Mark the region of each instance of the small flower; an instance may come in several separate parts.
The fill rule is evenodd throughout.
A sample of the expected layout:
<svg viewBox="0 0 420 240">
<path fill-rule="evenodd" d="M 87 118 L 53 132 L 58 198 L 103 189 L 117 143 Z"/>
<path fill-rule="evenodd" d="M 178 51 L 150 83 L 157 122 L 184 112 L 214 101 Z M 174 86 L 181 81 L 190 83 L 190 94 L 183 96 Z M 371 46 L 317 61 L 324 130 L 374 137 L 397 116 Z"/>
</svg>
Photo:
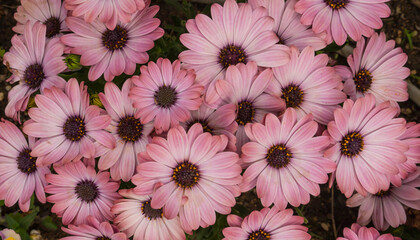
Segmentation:
<svg viewBox="0 0 420 240">
<path fill-rule="evenodd" d="M 166 240 L 171 239 L 184 240 L 186 239 L 184 231 L 182 230 L 180 220 L 178 216 L 175 216 L 171 219 L 166 218 L 163 214 L 162 208 L 155 209 L 151 207 L 151 202 L 153 198 L 149 195 L 142 196 L 135 194 L 132 189 L 124 190 L 119 190 L 119 194 L 126 198 L 117 200 L 111 210 L 116 216 L 113 221 L 117 226 L 119 230 L 125 232 L 128 237 L 134 236 L 133 240 Z"/>
<path fill-rule="evenodd" d="M 27 141 L 22 133 L 15 125 L 8 121 L 2 120 L 0 123 L 0 199 L 5 200 L 4 204 L 8 207 L 13 206 L 18 200 L 20 209 L 24 212 L 28 212 L 29 210 L 31 197 L 34 192 L 41 203 L 46 203 L 44 188 L 47 184 L 44 175 L 50 173 L 49 167 L 37 167 L 35 163 L 37 159 L 31 156 L 31 152 L 36 143 L 35 138 L 29 137 Z"/>
<path fill-rule="evenodd" d="M 295 8 L 296 12 L 302 14 L 301 18 L 301 22 L 306 25 L 312 25 L 312 30 L 316 33 L 326 32 L 327 36 L 327 44 L 331 43 L 333 40 L 340 46 L 344 44 L 348 35 L 355 41 L 359 41 L 362 36 L 370 37 L 374 33 L 374 29 L 380 29 L 383 25 L 381 18 L 385 18 L 389 17 L 391 12 L 389 7 L 385 4 L 390 0 L 373 1 L 375 0 L 364 1 L 348 0 L 300 0 L 296 3 Z"/>
<path fill-rule="evenodd" d="M 156 137 L 147 146 L 143 159 L 137 168 L 137 174 L 133 176 L 132 182 L 138 186 L 134 190 L 135 194 L 144 195 L 154 193 L 150 204 L 153 209 L 163 208 L 164 216 L 169 219 L 175 218 L 179 214 L 182 228 L 187 232 L 198 229 L 199 226 L 206 227 L 214 224 L 216 220 L 216 211 L 222 214 L 228 214 L 236 203 L 235 198 L 240 195 L 239 184 L 242 180 L 238 154 L 231 152 L 225 152 L 228 141 L 225 135 L 214 136 L 204 131 L 199 123 L 192 125 L 187 134 L 181 126 L 171 128 L 168 133 L 167 139 Z"/>
<path fill-rule="evenodd" d="M 391 234 L 386 234 L 380 235 L 380 234 L 376 229 L 372 227 L 368 228 L 367 227 L 363 227 L 355 223 L 351 224 L 351 229 L 347 228 L 348 227 L 344 228 L 343 233 L 344 237 L 338 237 L 337 240 L 368 240 L 366 239 L 373 240 L 401 240 L 401 238 L 392 236 Z"/>
<path fill-rule="evenodd" d="M 45 89 L 43 95 L 36 95 L 35 100 L 37 107 L 30 109 L 28 113 L 32 120 L 26 122 L 23 128 L 23 132 L 30 136 L 40 138 L 39 142 L 32 150 L 31 155 L 37 158 L 37 166 L 46 166 L 53 163 L 64 163 L 79 160 L 82 156 L 86 158 L 98 157 L 98 147 L 104 147 L 112 149 L 115 147 L 115 140 L 112 135 L 104 130 L 111 123 L 111 116 L 101 114 L 100 108 L 94 105 L 89 105 L 89 95 L 86 87 L 81 82 L 80 86 L 75 78 L 71 78 L 66 85 L 65 92 L 55 87 L 49 89 Z"/>
<path fill-rule="evenodd" d="M 10 229 L 2 229 L 4 230 L 0 231 L 0 236 L 2 240 L 21 240 L 21 239 L 20 235 L 15 232 L 14 230 Z"/>
<path fill-rule="evenodd" d="M 324 156 L 331 159 L 337 163 L 337 169 L 332 175 L 330 186 L 336 177 L 338 188 L 348 198 L 352 195 L 354 190 L 363 195 L 367 193 L 375 194 L 381 190 L 387 191 L 390 183 L 390 176 L 395 175 L 399 173 L 398 165 L 407 161 L 407 157 L 403 153 L 408 150 L 407 144 L 398 139 L 405 131 L 405 120 L 401 118 L 394 118 L 399 111 L 398 107 L 392 107 L 389 102 L 385 102 L 376 106 L 375 96 L 370 93 L 365 96 L 358 99 L 354 102 L 350 99 L 345 101 L 343 107 L 334 111 L 334 121 L 329 122 L 327 130 L 332 139 L 333 146 L 326 150 Z"/>
<path fill-rule="evenodd" d="M 401 48 L 395 48 L 395 40 L 386 41 L 386 37 L 383 32 L 379 34 L 375 33 L 367 40 L 363 38 L 358 42 L 353 54 L 348 57 L 347 61 L 350 67 L 342 66 L 335 66 L 337 73 L 343 77 L 344 82 L 344 92 L 349 95 L 353 101 L 371 92 L 375 96 L 378 103 L 384 102 L 390 100 L 401 102 L 408 100 L 407 83 L 403 80 L 410 75 L 410 70 L 404 66 L 407 61 L 407 55 L 403 52 Z M 395 107 L 398 104 L 394 103 Z"/>
<path fill-rule="evenodd" d="M 154 120 L 154 126 L 157 133 L 159 134 L 169 129 L 190 118 L 190 110 L 197 110 L 200 106 L 202 102 L 201 96 L 204 87 L 195 82 L 195 75 L 192 71 L 188 71 L 182 68 L 178 60 L 172 63 L 167 59 L 158 58 L 157 63 L 149 62 L 147 66 L 140 67 L 141 72 L 140 76 L 133 77 L 132 80 L 135 85 L 130 92 L 129 96 L 133 101 L 133 106 L 138 109 L 134 117 L 140 118 L 143 125 Z"/>
<path fill-rule="evenodd" d="M 111 225 L 108 221 L 100 222 L 92 216 L 87 216 L 87 224 L 81 224 L 77 226 L 70 224 L 67 228 L 63 227 L 60 229 L 73 236 L 64 237 L 59 240 L 81 240 L 79 239 L 88 240 L 128 240 L 126 234 L 118 231 L 115 227 Z"/>
<path fill-rule="evenodd" d="M 358 193 L 347 200 L 346 205 L 349 207 L 356 207 L 360 205 L 357 222 L 362 225 L 367 225 L 372 220 L 375 227 L 382 231 L 386 230 L 390 225 L 395 228 L 406 222 L 406 216 L 404 206 L 406 206 L 420 211 L 420 190 L 416 188 L 420 187 L 420 167 L 417 167 L 416 172 L 410 173 L 407 178 L 402 181 L 402 185 L 400 187 L 392 186 L 386 191 L 382 190 L 374 194 L 367 194 L 365 197 Z"/>
<path fill-rule="evenodd" d="M 307 227 L 302 226 L 304 221 L 303 217 L 297 216 L 293 216 L 293 211 L 290 209 L 280 210 L 275 206 L 271 208 L 265 208 L 260 211 L 254 211 L 243 219 L 235 215 L 228 215 L 228 222 L 230 226 L 222 230 L 225 237 L 224 240 L 245 240 L 256 239 L 260 240 L 279 239 L 308 240 L 312 238 L 307 232 Z"/>
<path fill-rule="evenodd" d="M 46 198 L 48 202 L 55 203 L 50 212 L 56 213 L 58 217 L 62 217 L 63 225 L 74 224 L 76 225 L 88 223 L 88 216 L 91 215 L 101 222 L 113 219 L 113 215 L 110 210 L 114 201 L 120 197 L 117 191 L 120 183 L 109 180 L 110 175 L 109 172 L 102 172 L 96 173 L 95 169 L 91 166 L 86 166 L 80 161 L 77 162 L 72 162 L 59 166 L 53 167 L 57 174 L 50 174 L 46 175 L 46 179 L 49 185 L 45 187 L 45 191 L 51 195 Z"/>
<path fill-rule="evenodd" d="M 314 137 L 319 125 L 313 119 L 312 115 L 308 115 L 297 121 L 296 111 L 292 108 L 288 108 L 284 114 L 282 121 L 272 114 L 267 114 L 265 118 L 264 125 L 260 123 L 247 124 L 245 127 L 246 134 L 252 140 L 242 146 L 242 161 L 248 166 L 243 175 L 244 180 L 241 186 L 241 191 L 246 192 L 256 186 L 256 191 L 264 207 L 269 207 L 273 203 L 279 209 L 285 209 L 288 203 L 295 207 L 301 204 L 307 204 L 310 199 L 310 194 L 316 196 L 320 194 L 320 189 L 319 185 L 327 182 L 329 178 L 327 174 L 335 170 L 335 163 L 328 159 L 323 157 L 323 150 L 329 145 L 330 141 L 329 136 L 324 136 Z"/>
</svg>

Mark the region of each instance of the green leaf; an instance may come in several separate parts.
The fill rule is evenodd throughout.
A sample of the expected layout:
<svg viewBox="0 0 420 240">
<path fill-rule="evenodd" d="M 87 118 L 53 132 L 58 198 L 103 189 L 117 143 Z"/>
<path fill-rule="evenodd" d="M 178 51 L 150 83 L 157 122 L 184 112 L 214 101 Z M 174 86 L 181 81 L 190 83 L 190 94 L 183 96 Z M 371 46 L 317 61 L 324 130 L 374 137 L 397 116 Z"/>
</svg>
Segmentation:
<svg viewBox="0 0 420 240">
<path fill-rule="evenodd" d="M 23 217 L 19 222 L 19 224 L 23 229 L 28 230 L 29 228 L 32 224 L 39 211 L 38 208 L 35 208 L 33 211 Z"/>
<path fill-rule="evenodd" d="M 21 228 L 19 228 L 15 230 L 17 234 L 18 233 L 20 235 L 22 240 L 31 240 L 30 236 L 25 229 Z"/>
<path fill-rule="evenodd" d="M 7 51 L 1 47 L 0 48 L 0 56 L 2 59 L 5 53 Z"/>
<path fill-rule="evenodd" d="M 7 226 L 8 228 L 16 230 L 19 226 L 19 224 L 17 220 L 16 220 L 12 214 L 7 214 L 5 217 L 7 224 Z"/>
<path fill-rule="evenodd" d="M 0 203 L 0 207 L 3 206 L 4 206 L 4 200 L 1 200 Z"/>
<path fill-rule="evenodd" d="M 43 218 L 41 224 L 45 227 L 50 230 L 55 231 L 57 228 L 56 224 L 55 224 L 50 216 L 47 216 Z"/>
</svg>

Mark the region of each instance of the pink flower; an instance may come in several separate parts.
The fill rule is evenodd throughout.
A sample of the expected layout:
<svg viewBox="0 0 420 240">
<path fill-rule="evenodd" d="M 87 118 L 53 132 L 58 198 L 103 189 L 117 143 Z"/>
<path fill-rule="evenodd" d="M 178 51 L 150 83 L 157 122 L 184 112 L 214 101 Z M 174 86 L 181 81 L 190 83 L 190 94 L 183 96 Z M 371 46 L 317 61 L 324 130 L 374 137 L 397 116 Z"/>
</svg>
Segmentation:
<svg viewBox="0 0 420 240">
<path fill-rule="evenodd" d="M 368 228 L 367 227 L 363 227 L 355 223 L 353 223 L 351 227 L 351 229 L 347 228 L 344 228 L 343 233 L 344 237 L 340 237 L 336 239 L 339 240 L 368 240 L 366 239 L 373 240 L 400 240 L 402 239 L 398 237 L 394 237 L 390 234 L 386 234 L 380 235 L 380 234 L 376 229 L 372 227 Z"/>
<path fill-rule="evenodd" d="M 349 95 L 352 100 L 354 100 L 369 93 L 374 95 L 379 103 L 391 100 L 400 102 L 408 100 L 407 83 L 403 80 L 410 75 L 410 70 L 404 66 L 407 61 L 407 55 L 403 52 L 401 48 L 395 48 L 395 40 L 386 41 L 386 35 L 382 32 L 379 36 L 376 32 L 367 41 L 363 38 L 358 42 L 353 54 L 348 57 L 347 61 L 350 67 L 342 66 L 336 66 L 337 73 L 343 77 L 344 82 L 344 92 Z M 397 106 L 396 102 L 394 105 Z"/>
<path fill-rule="evenodd" d="M 387 18 L 390 14 L 390 9 L 386 4 L 389 0 L 332 0 L 300 0 L 296 3 L 295 8 L 296 12 L 302 14 L 301 19 L 302 24 L 307 25 L 312 25 L 312 30 L 316 33 L 326 32 L 327 36 L 327 44 L 331 43 L 333 40 L 339 45 L 344 45 L 348 35 L 355 41 L 359 41 L 362 36 L 370 37 L 373 33 L 375 29 L 380 29 L 383 25 L 381 18 Z"/>
<path fill-rule="evenodd" d="M 206 87 L 215 80 L 221 79 L 225 78 L 226 69 L 231 65 L 235 65 L 239 63 L 246 63 L 250 61 L 255 61 L 258 66 L 267 67 L 274 67 L 286 64 L 289 60 L 289 51 L 287 46 L 276 44 L 280 41 L 273 31 L 274 21 L 263 7 L 259 7 L 253 10 L 250 4 L 245 3 L 239 5 L 233 0 L 226 0 L 223 7 L 218 4 L 213 4 L 211 8 L 211 18 L 203 14 L 198 14 L 195 19 L 191 19 L 187 21 L 186 26 L 189 32 L 180 36 L 180 42 L 189 49 L 183 52 L 179 55 L 179 59 L 184 63 L 187 68 L 193 68 L 196 72 L 198 82 Z M 207 90 L 212 91 L 213 87 Z M 206 101 L 213 101 L 206 98 Z"/>
<path fill-rule="evenodd" d="M 152 197 L 147 195 L 142 196 L 135 194 L 132 189 L 123 189 L 118 192 L 126 199 L 117 200 L 111 210 L 115 214 L 117 215 L 113 221 L 116 224 L 120 231 L 123 231 L 130 237 L 134 235 L 134 240 L 166 240 L 170 239 L 185 240 L 185 234 L 181 227 L 179 216 L 175 216 L 171 220 L 165 217 L 161 208 L 155 209 L 151 207 L 151 203 Z"/>
<path fill-rule="evenodd" d="M 107 1 L 99 0 L 64 0 L 64 2 L 66 9 L 71 10 L 72 16 L 79 17 L 83 16 L 85 22 L 91 23 L 98 19 L 103 23 L 111 30 L 115 29 L 119 21 L 125 23 L 129 23 L 132 19 L 132 17 L 137 11 L 142 10 L 150 4 L 150 0 L 126 0 L 122 1 L 118 0 L 105 0 Z"/>
<path fill-rule="evenodd" d="M 66 81 L 57 75 L 67 68 L 63 60 L 64 45 L 57 39 L 46 40 L 46 26 L 38 22 L 33 23 L 27 22 L 25 26 L 23 36 L 14 35 L 12 39 L 12 46 L 9 52 L 5 53 L 3 63 L 11 70 L 13 74 L 7 81 L 12 83 L 19 82 L 19 85 L 14 86 L 10 91 L 8 97 L 8 103 L 5 109 L 6 116 L 20 121 L 20 112 L 25 110 L 31 94 L 39 90 L 43 92 L 45 88 L 53 86 L 64 89 Z"/>
<path fill-rule="evenodd" d="M 87 218 L 90 214 L 100 222 L 113 219 L 113 215 L 110 210 L 114 201 L 120 197 L 117 191 L 119 187 L 119 183 L 110 180 L 110 176 L 109 172 L 102 172 L 96 173 L 95 169 L 91 166 L 86 166 L 80 161 L 77 162 L 72 162 L 59 166 L 53 167 L 57 174 L 50 174 L 46 175 L 46 179 L 49 185 L 45 187 L 45 191 L 51 195 L 46 198 L 48 202 L 55 203 L 50 212 L 56 213 L 58 217 L 62 217 L 62 221 L 64 225 L 73 224 L 78 225 L 88 223 Z"/>
<path fill-rule="evenodd" d="M 398 107 L 392 107 L 388 101 L 377 106 L 374 95 L 368 93 L 366 96 L 358 99 L 354 102 L 349 99 L 344 102 L 343 108 L 336 109 L 334 112 L 334 121 L 329 122 L 327 131 L 332 138 L 332 142 L 333 146 L 326 150 L 324 156 L 331 159 L 337 163 L 337 169 L 332 175 L 330 186 L 336 177 L 337 184 L 342 193 L 348 198 L 352 195 L 354 190 L 365 196 L 367 192 L 375 194 L 381 190 L 388 190 L 390 182 L 390 176 L 398 174 L 399 170 L 397 166 L 407 160 L 404 152 L 408 150 L 407 144 L 398 139 L 405 131 L 405 120 L 401 118 L 394 118 L 399 111 Z"/>
<path fill-rule="evenodd" d="M 316 121 L 322 124 L 326 124 L 333 119 L 333 111 L 338 108 L 341 103 L 347 98 L 346 94 L 342 92 L 343 86 L 340 76 L 335 72 L 334 68 L 327 66 L 329 57 L 325 54 L 320 54 L 316 56 L 312 47 L 306 47 L 300 54 L 297 48 L 291 46 L 291 61 L 284 66 L 273 68 L 273 71 L 275 79 L 267 89 L 270 94 L 280 96 L 285 102 L 287 107 L 293 107 L 296 111 L 298 120 L 307 114 L 312 113 Z"/>
<path fill-rule="evenodd" d="M 225 135 L 213 136 L 209 132 L 204 133 L 200 124 L 194 124 L 187 133 L 181 126 L 169 129 L 167 140 L 156 136 L 151 144 L 147 144 L 146 161 L 141 162 L 137 168 L 137 174 L 133 176 L 132 182 L 138 186 L 134 190 L 135 194 L 144 195 L 154 192 L 151 207 L 156 209 L 163 208 L 164 217 L 171 219 L 179 215 L 182 228 L 187 232 L 198 229 L 199 226 L 206 227 L 215 223 L 216 217 L 215 211 L 227 215 L 236 202 L 234 198 L 240 195 L 239 184 L 242 180 L 238 154 L 224 151 L 229 141 Z"/>
<path fill-rule="evenodd" d="M 158 6 L 147 7 L 135 14 L 129 23 L 118 22 L 114 30 L 109 29 L 97 19 L 90 23 L 85 23 L 81 18 L 71 17 L 66 18 L 66 24 L 75 33 L 67 34 L 61 37 L 62 42 L 72 47 L 71 52 L 75 54 L 81 55 L 80 63 L 85 66 L 92 66 L 89 71 L 88 75 L 89 81 L 95 81 L 103 74 L 106 81 L 112 81 L 114 77 L 122 74 L 123 72 L 128 75 L 132 75 L 135 71 L 136 63 L 141 64 L 146 63 L 149 57 L 146 51 L 150 50 L 154 45 L 154 40 L 162 37 L 164 33 L 163 29 L 159 28 L 160 20 L 154 17 L 159 10 Z M 131 2 L 129 1 L 117 1 L 120 2 Z M 111 3 L 109 0 L 105 2 Z"/>
<path fill-rule="evenodd" d="M 326 46 L 325 37 L 325 33 L 321 34 L 316 34 L 307 26 L 303 25 L 300 21 L 300 14 L 296 13 L 294 9 L 297 0 L 250 0 L 249 2 L 254 9 L 255 9 L 261 6 L 266 8 L 268 12 L 268 15 L 274 19 L 274 23 L 273 30 L 277 35 L 280 40 L 280 43 L 289 46 L 295 45 L 294 46 L 301 50 L 308 46 L 312 46 L 316 50 L 320 50 Z"/>
<path fill-rule="evenodd" d="M 200 123 L 202 126 L 204 132 L 208 132 L 215 135 L 223 135 L 227 136 L 229 140 L 227 150 L 232 151 L 236 151 L 236 139 L 235 135 L 238 126 L 235 121 L 235 115 L 230 113 L 236 110 L 236 106 L 233 104 L 227 104 L 222 106 L 215 109 L 210 107 L 203 103 L 198 110 L 191 111 L 191 115 L 190 119 L 185 122 L 181 123 L 187 132 L 195 123 Z"/>
<path fill-rule="evenodd" d="M 115 148 L 107 151 L 100 157 L 98 166 L 100 170 L 110 169 L 112 179 L 117 180 L 121 179 L 126 182 L 130 180 L 134 173 L 138 162 L 137 157 L 137 153 L 145 151 L 149 136 L 153 129 L 153 124 L 152 122 L 144 124 L 141 123 L 140 119 L 135 117 L 137 110 L 132 105 L 132 100 L 128 98 L 128 94 L 133 85 L 131 79 L 127 79 L 124 84 L 121 91 L 118 88 L 114 83 L 110 82 L 106 83 L 105 88 L 105 94 L 99 92 L 99 97 L 107 112 L 111 116 L 112 120 L 110 125 L 106 129 L 117 139 Z"/>
<path fill-rule="evenodd" d="M 318 125 L 310 114 L 297 121 L 296 111 L 289 107 L 284 114 L 282 122 L 273 114 L 267 114 L 265 118 L 264 125 L 260 123 L 247 124 L 245 127 L 246 134 L 252 141 L 242 146 L 242 161 L 248 166 L 243 175 L 243 182 L 241 185 L 241 191 L 246 192 L 256 186 L 257 195 L 261 200 L 264 207 L 269 207 L 273 203 L 278 209 L 285 209 L 288 203 L 295 207 L 301 204 L 307 204 L 310 199 L 310 194 L 316 196 L 320 194 L 319 184 L 327 183 L 328 179 L 327 174 L 335 170 L 335 163 L 328 159 L 323 157 L 323 149 L 328 146 L 330 142 L 329 137 L 325 136 L 313 137 L 318 130 Z"/>
<path fill-rule="evenodd" d="M 14 230 L 10 229 L 2 229 L 4 230 L 0 231 L 0 236 L 2 240 L 21 240 L 21 239 L 20 235 L 15 232 Z"/>
<path fill-rule="evenodd" d="M 275 240 L 280 239 L 307 240 L 311 239 L 311 237 L 307 232 L 307 227 L 302 226 L 304 221 L 303 217 L 297 216 L 293 216 L 293 211 L 290 209 L 280 210 L 275 206 L 271 208 L 265 208 L 260 211 L 254 211 L 243 219 L 235 215 L 228 215 L 228 224 L 231 226 L 222 230 L 225 237 L 223 240 L 237 240 L 260 239 L 271 239 Z"/>
<path fill-rule="evenodd" d="M 23 128 L 23 132 L 30 136 L 40 138 L 40 140 L 32 150 L 31 155 L 37 158 L 37 166 L 46 166 L 53 163 L 66 163 L 72 161 L 78 161 L 82 156 L 86 158 L 98 157 L 98 153 L 97 149 L 102 145 L 107 148 L 115 148 L 115 140 L 112 135 L 104 130 L 111 123 L 111 118 L 107 115 L 102 115 L 99 107 L 94 105 L 89 105 L 89 96 L 83 82 L 79 85 L 76 79 L 72 78 L 67 82 L 64 93 L 61 89 L 54 87 L 44 90 L 44 95 L 35 95 L 36 108 L 31 108 L 28 113 L 32 120 L 26 122 Z"/>
<path fill-rule="evenodd" d="M 250 140 L 245 133 L 244 126 L 248 123 L 261 122 L 265 114 L 269 112 L 278 114 L 285 109 L 285 103 L 280 97 L 265 92 L 273 79 L 273 74 L 271 70 L 267 69 L 261 72 L 258 72 L 258 68 L 255 62 L 250 62 L 247 64 L 239 64 L 235 66 L 230 66 L 226 72 L 226 79 L 216 81 L 215 87 L 216 91 L 215 91 L 222 100 L 221 106 L 235 104 L 235 108 L 228 108 L 223 110 L 225 116 L 233 116 L 236 120 L 238 127 L 236 134 L 236 143 L 237 151 L 240 152 L 242 145 Z"/>
<path fill-rule="evenodd" d="M 172 64 L 168 59 L 158 58 L 157 63 L 149 62 L 147 66 L 140 67 L 141 72 L 140 76 L 135 76 L 131 79 L 135 85 L 130 92 L 129 96 L 133 101 L 133 106 L 138 109 L 135 116 L 141 119 L 141 123 L 145 124 L 153 120 L 155 129 L 158 134 L 169 129 L 190 118 L 190 110 L 197 110 L 200 106 L 202 102 L 201 96 L 204 87 L 195 82 L 195 74 L 191 71 L 181 69 L 180 62 L 175 60 Z"/>
<path fill-rule="evenodd" d="M 44 188 L 47 184 L 45 178 L 45 174 L 50 173 L 49 167 L 37 167 L 35 164 L 36 158 L 31 156 L 30 154 L 35 144 L 35 138 L 29 137 L 29 144 L 20 130 L 15 125 L 8 121 L 2 120 L 0 123 L 0 199 L 5 200 L 4 204 L 8 207 L 13 206 L 18 200 L 19 204 L 19 208 L 24 212 L 29 211 L 31 197 L 34 192 L 41 203 L 46 203 Z"/>
<path fill-rule="evenodd" d="M 73 236 L 64 237 L 59 240 L 81 240 L 79 239 L 88 240 L 107 240 L 105 239 L 112 240 L 128 240 L 126 234 L 118 231 L 115 227 L 111 225 L 108 221 L 100 222 L 92 216 L 87 216 L 87 224 L 81 224 L 77 226 L 70 224 L 67 229 L 63 227 L 60 229 Z"/>
<path fill-rule="evenodd" d="M 367 194 L 365 197 L 360 194 L 356 194 L 346 201 L 346 205 L 349 207 L 355 207 L 360 206 L 357 222 L 362 225 L 367 225 L 372 220 L 375 227 L 382 231 L 386 230 L 390 225 L 395 228 L 406 222 L 406 216 L 404 206 L 419 210 L 420 210 L 420 190 L 416 188 L 420 187 L 420 167 L 417 167 L 416 172 L 409 174 L 407 178 L 403 180 L 401 187 L 390 186 L 389 190 L 385 191 L 381 190 L 374 194 Z"/>
<path fill-rule="evenodd" d="M 22 5 L 17 8 L 17 11 L 14 15 L 15 20 L 17 21 L 17 25 L 13 27 L 13 31 L 20 34 L 24 34 L 24 27 L 27 21 L 35 22 L 39 21 L 46 26 L 46 37 L 51 38 L 61 34 L 64 31 L 69 31 L 64 21 L 67 16 L 67 11 L 61 1 L 62 0 L 22 0 L 21 3 Z"/>
</svg>

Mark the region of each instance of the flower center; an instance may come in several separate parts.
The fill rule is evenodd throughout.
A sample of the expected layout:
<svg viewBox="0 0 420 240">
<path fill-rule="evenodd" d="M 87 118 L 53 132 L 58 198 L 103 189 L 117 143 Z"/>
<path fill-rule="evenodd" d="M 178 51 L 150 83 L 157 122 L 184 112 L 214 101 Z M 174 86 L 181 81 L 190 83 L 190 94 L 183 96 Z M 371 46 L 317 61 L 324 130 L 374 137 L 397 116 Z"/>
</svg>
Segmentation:
<svg viewBox="0 0 420 240">
<path fill-rule="evenodd" d="M 76 193 L 80 199 L 86 202 L 91 202 L 95 200 L 98 196 L 99 193 L 97 185 L 92 181 L 90 180 L 82 180 L 82 181 L 78 183 L 75 189 Z"/>
<path fill-rule="evenodd" d="M 303 91 L 297 86 L 293 85 L 289 85 L 289 86 L 282 89 L 282 94 L 281 98 L 285 99 L 286 107 L 290 107 L 295 108 L 299 107 L 300 105 L 303 101 Z"/>
<path fill-rule="evenodd" d="M 106 237 L 97 237 L 96 240 L 112 240 L 110 238 Z"/>
<path fill-rule="evenodd" d="M 61 23 L 58 18 L 54 17 L 51 17 L 44 22 L 44 23 L 46 26 L 46 36 L 47 38 L 51 38 L 59 34 L 60 33 Z"/>
<path fill-rule="evenodd" d="M 250 234 L 249 235 L 248 240 L 267 240 L 271 238 L 270 234 L 261 229 L 260 230 L 253 232 Z"/>
<path fill-rule="evenodd" d="M 363 138 L 360 133 L 355 132 L 353 132 L 348 134 L 344 137 L 340 143 L 341 145 L 341 150 L 342 154 L 351 157 L 358 155 L 363 149 L 364 144 L 363 139 Z"/>
<path fill-rule="evenodd" d="M 30 156 L 31 149 L 24 149 L 24 150 L 20 152 L 18 158 L 17 156 L 17 161 L 18 169 L 22 172 L 28 174 L 28 175 L 36 171 L 36 159 L 38 158 Z"/>
<path fill-rule="evenodd" d="M 24 73 L 24 80 L 28 86 L 32 89 L 38 89 L 42 82 L 45 77 L 45 75 L 43 71 L 43 67 L 39 64 L 35 63 L 37 64 L 33 64 L 26 68 L 26 69 Z"/>
<path fill-rule="evenodd" d="M 255 110 L 251 103 L 247 101 L 243 101 L 238 104 L 238 111 L 237 115 L 236 122 L 241 125 L 244 125 L 253 121 L 254 120 Z"/>
<path fill-rule="evenodd" d="M 128 35 L 126 29 L 118 25 L 117 25 L 114 30 L 109 30 L 109 29 L 102 34 L 102 39 L 104 46 L 110 50 L 115 50 L 120 49 L 124 47 L 128 39 Z"/>
<path fill-rule="evenodd" d="M 129 142 L 136 142 L 142 135 L 142 130 L 143 126 L 140 121 L 139 119 L 135 118 L 132 116 L 127 116 L 127 117 L 120 119 L 120 121 L 118 125 L 118 133 L 119 135 L 124 141 Z"/>
<path fill-rule="evenodd" d="M 371 73 L 368 70 L 362 69 L 360 70 L 359 70 L 355 77 L 353 79 L 355 83 L 357 92 L 358 91 L 364 93 L 368 90 L 369 90 L 372 83 L 372 77 Z"/>
<path fill-rule="evenodd" d="M 375 194 L 375 196 L 380 197 L 389 196 L 390 194 L 390 190 L 386 191 L 383 190 L 379 191 L 379 192 Z"/>
<path fill-rule="evenodd" d="M 345 6 L 349 1 L 350 0 L 324 0 L 325 3 L 329 6 L 334 9 L 339 9 Z"/>
<path fill-rule="evenodd" d="M 219 57 L 219 63 L 223 66 L 221 67 L 227 68 L 231 65 L 235 65 L 239 63 L 245 63 L 247 62 L 247 58 L 245 53 L 243 49 L 239 47 L 232 45 L 228 45 L 228 46 L 220 50 Z"/>
<path fill-rule="evenodd" d="M 275 145 L 270 148 L 267 153 L 266 158 L 268 165 L 274 168 L 278 169 L 284 167 L 288 165 L 292 156 L 292 155 L 288 149 L 286 148 L 284 144 L 279 144 L 281 145 Z"/>
<path fill-rule="evenodd" d="M 143 215 L 144 215 L 150 220 L 158 219 L 163 217 L 163 213 L 162 208 L 158 209 L 153 209 L 151 206 L 150 200 L 142 203 L 141 212 L 142 210 Z"/>
<path fill-rule="evenodd" d="M 159 106 L 164 108 L 168 108 L 175 104 L 175 103 L 177 99 L 177 94 L 175 90 L 175 89 L 169 86 L 162 86 L 156 91 L 155 92 L 154 96 L 155 100 L 155 103 Z"/>
<path fill-rule="evenodd" d="M 192 164 L 187 161 L 182 162 L 184 163 L 180 163 L 174 168 L 172 177 L 176 184 L 181 187 L 184 188 L 190 188 L 195 185 L 198 181 L 200 176 L 198 168 L 193 164 Z"/>
<path fill-rule="evenodd" d="M 203 132 L 207 132 L 211 134 L 212 134 L 213 129 L 209 127 L 207 121 L 205 120 L 197 120 L 199 119 L 192 121 L 188 123 L 187 124 L 187 131 L 196 123 L 198 123 L 202 125 L 203 131 Z"/>
<path fill-rule="evenodd" d="M 63 127 L 63 130 L 64 134 L 68 140 L 75 141 L 79 141 L 85 134 L 85 127 L 84 120 L 78 116 L 74 116 L 68 118 Z"/>
</svg>

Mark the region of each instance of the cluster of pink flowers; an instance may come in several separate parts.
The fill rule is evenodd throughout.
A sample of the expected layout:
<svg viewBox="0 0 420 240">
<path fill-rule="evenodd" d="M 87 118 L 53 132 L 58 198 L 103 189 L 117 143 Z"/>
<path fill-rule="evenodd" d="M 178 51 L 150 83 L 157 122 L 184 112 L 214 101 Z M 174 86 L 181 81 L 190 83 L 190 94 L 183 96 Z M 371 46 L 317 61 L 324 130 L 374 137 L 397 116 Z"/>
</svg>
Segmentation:
<svg viewBox="0 0 420 240">
<path fill-rule="evenodd" d="M 29 211 L 30 199 L 34 192 L 39 201 L 53 203 L 52 212 L 62 219 L 67 240 L 76 239 L 184 239 L 195 230 L 216 224 L 216 213 L 229 215 L 239 195 L 254 188 L 264 208 L 243 218 L 235 215 L 227 216 L 229 226 L 222 231 L 226 239 L 311 239 L 307 227 L 303 226 L 303 217 L 295 216 L 289 206 L 308 204 L 312 196 L 320 195 L 320 184 L 335 184 L 348 199 L 348 207 L 360 206 L 357 223 L 344 230 L 344 239 L 395 239 L 390 234 L 381 236 L 376 229 L 363 227 L 372 221 L 378 231 L 397 226 L 406 222 L 404 206 L 420 210 L 420 167 L 420 124 L 410 123 L 399 117 L 398 102 L 408 100 L 407 85 L 404 81 L 410 70 L 404 67 L 408 56 L 382 33 L 373 32 L 382 26 L 381 19 L 390 15 L 386 1 L 333 0 L 254 0 L 239 5 L 233 0 L 211 5 L 211 17 L 201 14 L 185 22 L 188 32 L 180 35 L 180 41 L 187 49 L 179 54 L 179 60 L 159 59 L 150 62 L 147 52 L 164 33 L 157 18 L 158 6 L 150 6 L 150 0 L 23 0 L 14 17 L 18 22 L 10 51 L 4 55 L 4 63 L 13 73 L 8 82 L 17 83 L 9 93 L 5 115 L 20 122 L 30 99 L 34 98 L 35 106 L 28 110 L 29 119 L 20 128 L 5 119 L 0 122 L 0 197 L 8 208 L 17 202 L 23 212 Z M 89 68 L 86 80 L 104 82 L 104 90 L 98 95 L 103 107 L 91 104 L 87 87 L 81 79 L 72 78 L 66 81 L 60 74 L 68 71 L 64 58 L 69 53 L 80 55 L 80 64 Z M 329 66 L 329 55 L 314 53 L 332 42 L 342 46 L 348 37 L 358 42 L 357 46 L 347 60 L 349 66 Z M 129 76 L 120 88 L 111 80 L 124 73 Z M 136 186 L 131 189 L 120 189 L 120 181 L 131 182 Z M 140 63 L 140 75 L 133 75 Z"/>
</svg>

